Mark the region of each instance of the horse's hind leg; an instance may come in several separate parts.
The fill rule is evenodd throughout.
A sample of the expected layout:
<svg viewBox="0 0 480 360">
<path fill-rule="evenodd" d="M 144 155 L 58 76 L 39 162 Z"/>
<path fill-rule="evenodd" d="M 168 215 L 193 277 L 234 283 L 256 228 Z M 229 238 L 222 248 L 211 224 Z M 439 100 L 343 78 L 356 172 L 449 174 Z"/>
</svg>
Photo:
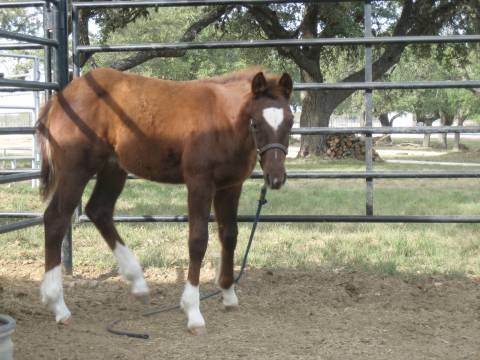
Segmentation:
<svg viewBox="0 0 480 360">
<path fill-rule="evenodd" d="M 42 302 L 48 306 L 54 313 L 57 322 L 64 323 L 68 322 L 71 314 L 64 301 L 63 294 L 61 260 L 61 247 L 62 241 L 70 224 L 72 215 L 75 208 L 79 202 L 85 186 L 90 178 L 90 175 L 80 171 L 69 171 L 63 173 L 59 180 L 51 200 L 44 214 L 45 238 L 45 273 L 41 288 L 41 296 Z"/>
<path fill-rule="evenodd" d="M 98 173 L 96 184 L 90 199 L 86 207 L 86 213 L 98 229 L 113 252 L 119 265 L 119 272 L 125 279 L 132 282 L 132 293 L 136 296 L 145 299 L 150 291 L 144 279 L 143 273 L 140 265 L 135 257 L 122 240 L 115 227 L 113 221 L 114 206 L 119 196 L 122 191 L 128 174 L 115 163 L 117 162 L 109 161 L 102 170 Z"/>
<path fill-rule="evenodd" d="M 233 272 L 234 256 L 237 240 L 238 229 L 237 224 L 237 214 L 238 206 L 242 185 L 216 191 L 214 199 L 214 206 L 216 218 L 218 225 L 219 237 L 222 245 L 220 266 L 218 270 L 217 282 L 222 291 L 224 305 L 226 310 L 234 310 L 238 309 L 238 299 L 235 292 L 234 285 L 234 276 Z"/>
</svg>

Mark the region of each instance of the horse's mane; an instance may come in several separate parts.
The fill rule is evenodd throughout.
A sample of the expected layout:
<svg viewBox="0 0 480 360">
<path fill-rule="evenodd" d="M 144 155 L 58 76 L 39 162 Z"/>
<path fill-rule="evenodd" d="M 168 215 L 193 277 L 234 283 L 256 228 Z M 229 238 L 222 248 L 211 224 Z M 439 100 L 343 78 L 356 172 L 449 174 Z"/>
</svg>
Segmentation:
<svg viewBox="0 0 480 360">
<path fill-rule="evenodd" d="M 234 82 L 243 81 L 251 81 L 255 75 L 259 72 L 264 72 L 264 73 L 268 79 L 272 76 L 267 73 L 264 67 L 260 65 L 255 65 L 250 67 L 224 75 L 212 77 L 200 81 L 221 84 L 226 84 Z"/>
</svg>

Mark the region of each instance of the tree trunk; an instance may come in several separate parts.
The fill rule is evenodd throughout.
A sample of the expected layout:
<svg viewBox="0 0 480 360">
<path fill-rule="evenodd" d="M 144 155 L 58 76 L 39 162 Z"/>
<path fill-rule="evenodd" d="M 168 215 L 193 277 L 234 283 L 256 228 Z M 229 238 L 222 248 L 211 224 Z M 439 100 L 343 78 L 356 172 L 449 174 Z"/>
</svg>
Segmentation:
<svg viewBox="0 0 480 360">
<path fill-rule="evenodd" d="M 453 117 L 448 114 L 442 111 L 440 111 L 440 116 L 441 126 L 448 126 L 452 125 L 453 121 Z M 441 133 L 439 137 L 442 145 L 445 150 L 447 150 L 448 146 L 447 135 L 449 134 L 445 133 Z"/>
<path fill-rule="evenodd" d="M 431 138 L 431 134 L 424 134 L 423 142 L 422 146 L 425 147 L 429 147 L 431 146 L 430 142 Z"/>
<path fill-rule="evenodd" d="M 432 126 L 433 122 L 441 115 L 435 114 L 431 117 L 423 116 L 419 115 L 416 111 L 414 114 L 414 116 L 417 127 L 419 123 L 424 124 L 421 126 Z M 431 145 L 431 134 L 424 134 L 422 147 L 430 147 Z"/>
<path fill-rule="evenodd" d="M 460 133 L 454 133 L 454 138 L 453 151 L 458 152 L 460 151 Z M 465 117 L 463 116 L 459 116 L 458 118 L 458 122 L 457 126 L 463 126 L 464 120 L 465 122 Z"/>
<path fill-rule="evenodd" d="M 307 93 L 302 103 L 302 111 L 300 119 L 300 127 L 328 127 L 331 114 L 333 110 L 329 110 L 324 107 L 322 95 L 320 91 L 316 91 Z M 301 139 L 301 146 L 297 157 L 306 157 L 310 155 L 314 155 L 318 156 L 324 154 L 326 150 L 326 135 L 303 135 Z"/>
<path fill-rule="evenodd" d="M 388 113 L 380 113 L 378 117 L 380 122 L 382 126 L 383 127 L 390 127 L 391 125 L 388 115 Z"/>
<path fill-rule="evenodd" d="M 302 94 L 302 110 L 300 118 L 300 127 L 328 127 L 330 118 L 335 106 L 328 106 L 325 100 L 327 98 L 324 91 L 307 91 Z M 326 135 L 303 135 L 301 138 L 301 145 L 297 157 L 305 157 L 313 155 L 317 156 L 325 154 L 326 149 Z M 324 82 L 318 66 L 312 66 L 309 72 L 301 69 L 301 80 L 304 82 Z M 317 60 L 312 63 L 317 63 Z"/>
</svg>

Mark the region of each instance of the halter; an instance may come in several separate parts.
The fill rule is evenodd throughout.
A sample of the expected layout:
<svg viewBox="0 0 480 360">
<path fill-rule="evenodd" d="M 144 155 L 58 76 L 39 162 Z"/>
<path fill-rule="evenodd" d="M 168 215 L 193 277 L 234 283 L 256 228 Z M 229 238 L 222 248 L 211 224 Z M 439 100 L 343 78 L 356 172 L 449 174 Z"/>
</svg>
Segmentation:
<svg viewBox="0 0 480 360">
<path fill-rule="evenodd" d="M 288 152 L 288 148 L 283 145 L 284 144 L 277 143 L 273 143 L 267 144 L 260 148 L 259 149 L 255 133 L 255 129 L 253 125 L 253 119 L 251 119 L 250 122 L 250 130 L 251 130 L 257 152 L 260 157 L 267 151 L 272 149 L 276 149 L 280 150 L 287 156 Z"/>
</svg>

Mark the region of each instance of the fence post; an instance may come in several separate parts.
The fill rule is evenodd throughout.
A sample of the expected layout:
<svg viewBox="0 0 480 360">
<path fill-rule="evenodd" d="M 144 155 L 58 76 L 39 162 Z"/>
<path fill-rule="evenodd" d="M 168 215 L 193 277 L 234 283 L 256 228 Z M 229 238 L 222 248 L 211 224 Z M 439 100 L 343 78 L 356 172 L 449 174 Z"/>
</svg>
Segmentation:
<svg viewBox="0 0 480 360">
<path fill-rule="evenodd" d="M 59 85 L 59 91 L 63 90 L 67 84 L 69 79 L 68 64 L 68 44 L 67 21 L 67 8 L 66 1 L 62 0 L 55 2 L 55 29 L 56 39 L 59 43 L 56 52 L 55 72 L 57 81 Z M 62 261 L 65 273 L 71 275 L 73 270 L 72 251 L 72 223 L 70 223 L 65 236 L 62 242 Z"/>
<path fill-rule="evenodd" d="M 373 178 L 367 176 L 366 181 L 366 215 L 373 216 L 374 200 Z M 373 171 L 373 148 L 372 133 L 367 133 L 365 139 L 365 153 L 366 171 L 368 172 Z M 364 9 L 364 37 L 372 37 L 372 17 L 371 0 L 365 0 Z M 371 127 L 373 123 L 372 119 L 373 99 L 373 94 L 371 89 L 367 89 L 365 92 L 365 127 Z M 365 82 L 372 82 L 373 78 L 372 73 L 372 46 L 368 43 L 365 47 Z"/>
</svg>

